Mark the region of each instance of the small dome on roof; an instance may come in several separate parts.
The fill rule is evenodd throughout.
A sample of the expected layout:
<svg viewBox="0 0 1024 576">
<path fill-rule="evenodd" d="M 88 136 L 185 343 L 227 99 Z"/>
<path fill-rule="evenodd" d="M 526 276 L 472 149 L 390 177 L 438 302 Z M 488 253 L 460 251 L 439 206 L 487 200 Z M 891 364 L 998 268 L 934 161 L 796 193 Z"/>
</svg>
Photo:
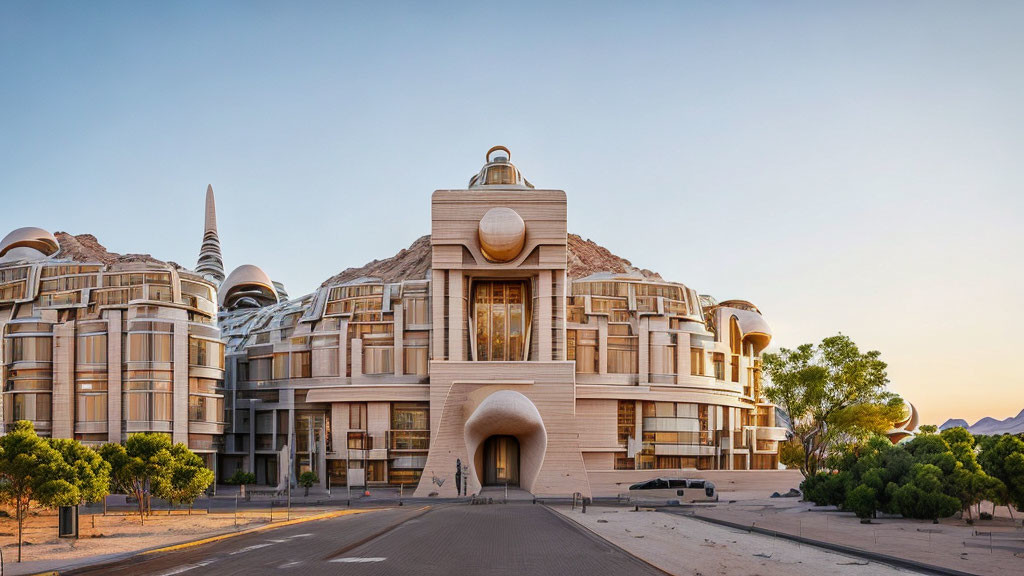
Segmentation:
<svg viewBox="0 0 1024 576">
<path fill-rule="evenodd" d="M 51 256 L 59 250 L 59 245 L 55 237 L 49 232 L 37 227 L 22 227 L 11 232 L 0 241 L 0 257 L 2 257 L 12 250 L 19 248 L 29 248 L 38 252 L 45 256 Z"/>
<path fill-rule="evenodd" d="M 278 295 L 273 283 L 267 274 L 257 266 L 245 264 L 235 268 L 224 281 L 219 290 L 219 300 L 221 307 L 229 309 L 244 308 L 257 308 L 277 303 Z"/>
<path fill-rule="evenodd" d="M 525 179 L 514 165 L 509 162 L 510 152 L 507 147 L 499 145 L 491 148 L 486 155 L 486 163 L 479 173 L 471 178 L 469 184 L 469 189 L 484 188 L 534 188 L 534 186 Z M 490 156 L 497 151 L 503 151 L 505 155 Z"/>
</svg>

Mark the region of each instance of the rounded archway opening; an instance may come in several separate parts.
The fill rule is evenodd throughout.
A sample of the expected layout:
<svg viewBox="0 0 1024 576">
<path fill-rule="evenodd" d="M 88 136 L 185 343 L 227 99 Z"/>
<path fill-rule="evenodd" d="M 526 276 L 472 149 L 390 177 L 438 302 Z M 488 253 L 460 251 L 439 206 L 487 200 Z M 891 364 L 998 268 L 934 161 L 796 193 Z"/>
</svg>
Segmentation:
<svg viewBox="0 0 1024 576">
<path fill-rule="evenodd" d="M 477 486 L 496 485 L 517 485 L 531 492 L 545 457 L 547 446 L 547 435 L 537 407 L 523 394 L 510 390 L 500 390 L 485 398 L 466 421 L 465 436 L 467 447 L 472 458 L 472 477 Z"/>
</svg>

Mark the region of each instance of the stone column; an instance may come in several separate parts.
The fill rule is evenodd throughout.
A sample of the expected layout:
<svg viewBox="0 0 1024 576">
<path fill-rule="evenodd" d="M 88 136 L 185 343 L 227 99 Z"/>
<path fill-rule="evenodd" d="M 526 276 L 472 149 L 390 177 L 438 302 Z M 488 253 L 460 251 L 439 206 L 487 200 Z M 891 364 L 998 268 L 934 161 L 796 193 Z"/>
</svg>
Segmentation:
<svg viewBox="0 0 1024 576">
<path fill-rule="evenodd" d="M 188 324 L 186 319 L 175 319 L 173 323 L 173 349 L 172 353 L 173 361 L 173 425 L 172 442 L 188 444 L 188 433 L 189 417 L 188 413 L 189 401 L 189 384 L 188 379 L 189 347 Z"/>
<path fill-rule="evenodd" d="M 65 323 L 55 325 L 53 332 L 53 359 L 52 402 L 51 411 L 52 425 L 51 434 L 52 438 L 73 438 L 75 406 L 74 384 L 75 364 L 75 321 L 69 321 Z"/>
<path fill-rule="evenodd" d="M 339 376 L 343 379 L 347 377 L 348 361 L 348 320 L 343 319 L 339 323 L 339 328 L 340 332 L 339 337 Z"/>
<path fill-rule="evenodd" d="M 599 360 L 598 373 L 605 376 L 608 372 L 608 317 L 604 316 L 597 316 L 598 328 L 598 344 L 599 348 L 598 352 Z"/>
<path fill-rule="evenodd" d="M 448 348 L 449 350 L 448 359 L 452 361 L 460 361 L 465 360 L 463 341 L 466 329 L 466 320 L 463 313 L 464 304 L 463 295 L 463 273 L 459 270 L 450 270 L 449 275 L 449 320 L 448 324 L 449 330 Z"/>
<path fill-rule="evenodd" d="M 538 277 L 538 297 L 537 304 L 538 310 L 534 311 L 538 319 L 538 348 L 539 354 L 538 361 L 552 361 L 552 332 L 553 328 L 552 309 L 552 275 L 551 270 L 540 270 Z"/>
<path fill-rule="evenodd" d="M 108 441 L 114 443 L 120 443 L 122 439 L 122 320 L 122 312 L 118 310 L 107 310 L 106 314 L 108 327 L 107 328 L 107 414 L 108 422 L 107 427 Z"/>
<path fill-rule="evenodd" d="M 680 384 L 684 383 L 684 379 L 689 376 L 691 372 L 690 349 L 690 334 L 686 333 L 678 333 L 676 336 L 676 352 L 677 356 L 676 367 L 676 383 Z"/>
<path fill-rule="evenodd" d="M 650 343 L 649 316 L 640 316 L 638 324 L 639 329 L 638 340 L 638 381 L 641 385 L 650 383 Z"/>
<path fill-rule="evenodd" d="M 351 351 L 352 355 L 351 364 L 351 379 L 353 383 L 360 381 L 364 378 L 363 373 L 363 368 L 362 339 L 353 339 L 351 342 Z"/>
<path fill-rule="evenodd" d="M 397 304 L 394 306 L 393 319 L 394 344 L 393 349 L 393 361 L 394 375 L 398 377 L 402 376 L 404 372 L 404 313 L 402 304 Z"/>
<path fill-rule="evenodd" d="M 436 360 L 443 360 L 447 357 L 444 345 L 445 331 L 444 298 L 445 270 L 432 270 L 431 293 L 431 315 L 432 321 L 431 340 L 432 344 L 431 359 Z"/>
</svg>

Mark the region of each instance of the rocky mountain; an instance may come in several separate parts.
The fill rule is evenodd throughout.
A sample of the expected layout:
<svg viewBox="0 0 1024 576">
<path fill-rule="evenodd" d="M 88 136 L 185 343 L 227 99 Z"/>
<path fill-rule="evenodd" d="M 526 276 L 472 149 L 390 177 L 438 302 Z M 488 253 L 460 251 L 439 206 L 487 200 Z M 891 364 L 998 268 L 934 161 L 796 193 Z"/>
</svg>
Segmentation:
<svg viewBox="0 0 1024 576">
<path fill-rule="evenodd" d="M 412 245 L 389 258 L 372 261 L 360 267 L 349 268 L 327 279 L 322 285 L 326 285 L 354 280 L 363 277 L 374 277 L 381 278 L 386 282 L 393 282 L 411 279 L 423 279 L 431 265 L 431 254 L 430 235 L 419 237 Z M 598 272 L 610 272 L 620 274 L 632 274 L 655 280 L 663 280 L 658 273 L 648 270 L 634 267 L 630 261 L 616 255 L 589 239 L 584 239 L 578 235 L 568 233 L 568 253 L 567 258 L 568 276 L 573 279 L 582 278 Z"/>
<path fill-rule="evenodd" d="M 108 251 L 104 246 L 99 243 L 96 237 L 90 234 L 74 235 L 58 231 L 54 235 L 61 249 L 53 256 L 58 259 L 67 259 L 79 262 L 100 262 L 108 266 L 119 263 L 142 262 L 161 264 L 166 263 L 147 254 L 120 254 Z"/>
<path fill-rule="evenodd" d="M 662 277 L 656 272 L 634 267 L 630 261 L 613 254 L 608 250 L 589 239 L 585 240 L 578 235 L 569 233 L 568 238 L 568 276 L 572 279 L 582 278 L 598 272 L 610 272 L 618 274 L 634 274 L 650 280 L 663 281 Z"/>
<path fill-rule="evenodd" d="M 989 417 L 983 418 L 972 425 L 968 425 L 966 421 L 962 419 L 952 419 L 948 420 L 940 426 L 940 430 L 956 427 L 963 427 L 973 434 L 989 435 L 1012 434 L 1024 433 L 1024 409 L 1017 416 L 999 420 Z"/>
<path fill-rule="evenodd" d="M 394 282 L 413 279 L 426 279 L 427 270 L 431 267 L 431 252 L 430 235 L 424 235 L 416 240 L 407 248 L 400 251 L 394 256 L 380 260 L 374 260 L 360 267 L 348 268 L 326 280 L 322 285 L 325 286 L 331 284 L 350 281 L 363 277 L 373 277 L 380 278 L 385 282 Z"/>
</svg>

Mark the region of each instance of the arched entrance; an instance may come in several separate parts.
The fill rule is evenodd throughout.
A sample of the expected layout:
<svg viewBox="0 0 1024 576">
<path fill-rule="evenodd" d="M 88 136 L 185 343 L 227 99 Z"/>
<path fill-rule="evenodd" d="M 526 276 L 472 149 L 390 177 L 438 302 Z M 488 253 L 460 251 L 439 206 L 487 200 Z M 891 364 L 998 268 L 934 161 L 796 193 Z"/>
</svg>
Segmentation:
<svg viewBox="0 0 1024 576">
<path fill-rule="evenodd" d="M 506 485 L 519 486 L 519 455 L 520 449 L 519 442 L 514 436 L 504 435 L 495 435 L 488 437 L 484 444 L 484 485 Z"/>
<path fill-rule="evenodd" d="M 489 484 L 504 485 L 507 477 L 510 485 L 517 485 L 528 491 L 532 491 L 547 450 L 547 435 L 542 418 L 535 405 L 520 392 L 508 389 L 495 391 L 482 400 L 466 421 L 464 429 L 466 445 L 470 460 L 467 464 L 470 474 L 470 486 L 474 488 Z M 499 455 L 503 458 L 501 476 L 499 480 Z"/>
</svg>

